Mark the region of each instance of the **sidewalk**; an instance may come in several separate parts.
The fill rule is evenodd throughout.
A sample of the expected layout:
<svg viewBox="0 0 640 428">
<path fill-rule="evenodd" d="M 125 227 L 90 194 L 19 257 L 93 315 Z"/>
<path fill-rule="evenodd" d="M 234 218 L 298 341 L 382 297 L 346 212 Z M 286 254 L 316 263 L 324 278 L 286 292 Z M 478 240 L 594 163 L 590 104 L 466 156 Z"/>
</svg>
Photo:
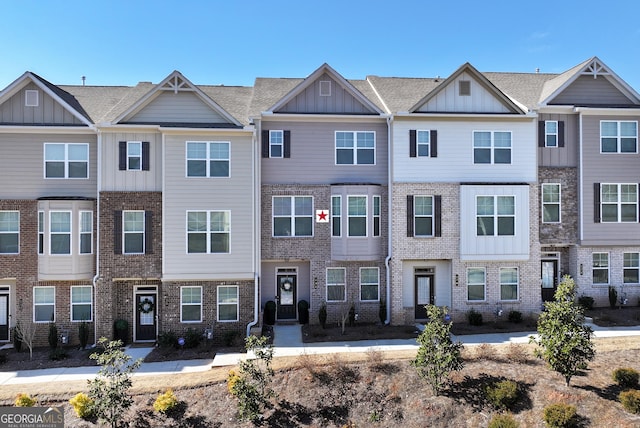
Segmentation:
<svg viewBox="0 0 640 428">
<path fill-rule="evenodd" d="M 415 339 L 368 340 L 349 342 L 330 342 L 302 343 L 301 325 L 276 325 L 274 329 L 274 356 L 279 357 L 306 354 L 321 354 L 355 352 L 366 352 L 372 349 L 380 351 L 395 350 L 417 350 L 418 346 Z M 161 362 L 143 363 L 133 376 L 151 376 L 206 371 L 212 368 L 236 365 L 239 360 L 247 358 L 246 353 L 217 353 L 213 359 L 197 360 L 182 360 Z M 6 372 L 0 372 L 0 385 L 56 382 L 94 379 L 99 369 L 96 365 L 88 367 L 60 368 Z M 475 345 L 483 343 L 496 344 L 519 343 L 528 343 L 530 336 L 536 334 L 532 332 L 500 333 L 457 336 L 453 336 L 454 341 L 460 341 L 466 345 Z M 595 338 L 635 336 L 640 336 L 640 326 L 607 328 L 597 326 L 593 324 L 588 324 L 593 328 Z M 125 352 L 134 359 L 143 358 L 154 348 L 127 347 Z"/>
</svg>

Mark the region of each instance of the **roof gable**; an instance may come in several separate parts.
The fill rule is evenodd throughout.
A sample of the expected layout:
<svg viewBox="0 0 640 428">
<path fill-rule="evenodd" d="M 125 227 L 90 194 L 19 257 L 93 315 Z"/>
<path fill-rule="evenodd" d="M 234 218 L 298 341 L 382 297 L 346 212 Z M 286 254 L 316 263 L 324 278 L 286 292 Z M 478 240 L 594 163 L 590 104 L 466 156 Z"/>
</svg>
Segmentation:
<svg viewBox="0 0 640 428">
<path fill-rule="evenodd" d="M 499 114 L 522 114 L 527 110 L 501 91 L 483 75 L 468 63 L 465 63 L 449 77 L 410 108 L 409 112 L 414 113 L 476 113 Z"/>
<path fill-rule="evenodd" d="M 220 127 L 227 126 L 238 127 L 242 124 L 201 90 L 194 85 L 179 72 L 175 70 L 161 82 L 127 108 L 115 118 L 114 123 L 161 124 L 168 126 L 187 126 Z"/>
<path fill-rule="evenodd" d="M 325 63 L 274 104 L 268 111 L 276 113 L 325 114 L 346 114 L 369 115 L 378 115 L 383 112 L 353 85 Z"/>
</svg>

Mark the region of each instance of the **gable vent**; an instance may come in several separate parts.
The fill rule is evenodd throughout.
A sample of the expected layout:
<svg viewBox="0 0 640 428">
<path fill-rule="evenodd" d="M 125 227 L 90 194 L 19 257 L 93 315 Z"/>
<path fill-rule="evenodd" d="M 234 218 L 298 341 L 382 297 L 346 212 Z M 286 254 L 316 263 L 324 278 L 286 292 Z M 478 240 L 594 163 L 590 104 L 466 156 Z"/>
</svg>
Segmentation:
<svg viewBox="0 0 640 428">
<path fill-rule="evenodd" d="M 35 90 L 26 90 L 25 93 L 25 106 L 30 107 L 37 107 L 39 104 L 39 91 Z"/>
<path fill-rule="evenodd" d="M 331 81 L 320 81 L 319 84 L 320 96 L 331 96 Z"/>
<path fill-rule="evenodd" d="M 466 80 L 462 80 L 460 81 L 459 82 L 459 95 L 462 96 L 470 96 L 471 89 L 470 86 L 470 81 Z"/>
</svg>

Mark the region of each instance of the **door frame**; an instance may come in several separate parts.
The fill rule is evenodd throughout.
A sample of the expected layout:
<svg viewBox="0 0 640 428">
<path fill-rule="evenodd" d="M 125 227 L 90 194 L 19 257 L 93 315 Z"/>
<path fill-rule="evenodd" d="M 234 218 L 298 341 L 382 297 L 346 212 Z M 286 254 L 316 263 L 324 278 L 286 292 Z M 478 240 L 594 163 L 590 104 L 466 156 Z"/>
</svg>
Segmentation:
<svg viewBox="0 0 640 428">
<path fill-rule="evenodd" d="M 549 252 L 551 253 L 543 253 L 540 259 L 540 284 L 541 300 L 542 302 L 549 301 L 553 301 L 553 296 L 560 280 L 559 274 L 560 274 L 560 253 Z M 543 287 L 542 268 L 544 264 L 550 262 L 554 263 L 553 288 L 548 288 Z M 544 290 L 553 290 L 551 296 L 547 296 L 545 300 Z"/>
<path fill-rule="evenodd" d="M 297 267 L 277 267 L 275 275 L 275 288 L 276 310 L 276 321 L 296 321 L 298 318 L 297 308 L 298 298 L 298 288 L 299 278 L 298 271 Z M 293 310 L 294 316 L 291 318 L 279 318 L 280 310 L 279 312 L 280 304 L 280 289 L 279 278 L 282 276 L 289 276 L 294 278 L 294 286 L 293 295 L 294 299 L 293 306 Z"/>
<path fill-rule="evenodd" d="M 6 301 L 6 312 L 7 318 L 6 322 L 7 330 L 6 339 L 0 337 L 0 343 L 5 342 L 11 342 L 11 291 L 9 286 L 0 286 L 0 296 L 6 296 L 7 300 Z"/>
<path fill-rule="evenodd" d="M 429 304 L 435 304 L 435 267 L 422 267 L 418 268 L 416 267 L 413 272 L 414 310 L 414 319 L 426 319 L 426 311 L 424 312 L 425 317 L 423 318 L 418 317 L 418 293 L 417 282 L 418 278 L 425 277 L 430 278 L 429 287 Z"/>
<path fill-rule="evenodd" d="M 135 286 L 133 290 L 133 338 L 133 342 L 156 342 L 158 335 L 159 320 L 158 311 L 159 306 L 158 303 L 158 287 L 154 285 L 141 285 L 139 286 Z M 138 329 L 139 325 L 138 318 L 138 295 L 154 295 L 154 316 L 153 325 L 155 330 L 153 339 L 138 340 Z"/>
</svg>

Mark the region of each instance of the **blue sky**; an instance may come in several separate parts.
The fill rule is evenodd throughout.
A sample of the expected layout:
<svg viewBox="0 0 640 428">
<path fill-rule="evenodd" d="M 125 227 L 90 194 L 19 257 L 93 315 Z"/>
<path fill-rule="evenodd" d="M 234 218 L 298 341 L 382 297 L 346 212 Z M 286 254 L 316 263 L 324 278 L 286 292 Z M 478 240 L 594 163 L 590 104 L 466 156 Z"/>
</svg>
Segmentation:
<svg viewBox="0 0 640 428">
<path fill-rule="evenodd" d="M 640 0 L 602 0 L 518 2 L 511 0 L 432 1 L 325 0 L 321 2 L 273 0 L 218 1 L 112 0 L 3 0 L 0 4 L 2 52 L 0 56 L 0 88 L 4 88 L 29 69 L 55 84 L 81 84 L 81 76 L 86 76 L 88 85 L 134 85 L 139 81 L 158 82 L 176 69 L 196 84 L 252 85 L 255 77 L 305 77 L 326 61 L 347 79 L 362 79 L 369 75 L 415 77 L 447 76 L 467 61 L 481 71 L 540 72 L 561 72 L 593 56 L 597 56 L 640 93 Z"/>
</svg>

